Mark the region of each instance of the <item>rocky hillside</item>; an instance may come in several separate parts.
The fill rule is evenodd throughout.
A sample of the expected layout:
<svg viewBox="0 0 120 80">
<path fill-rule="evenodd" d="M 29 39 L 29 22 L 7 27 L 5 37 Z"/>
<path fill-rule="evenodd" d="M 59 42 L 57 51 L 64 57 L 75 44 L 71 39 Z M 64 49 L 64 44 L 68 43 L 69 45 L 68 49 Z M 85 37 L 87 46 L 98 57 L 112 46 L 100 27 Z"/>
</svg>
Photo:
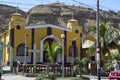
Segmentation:
<svg viewBox="0 0 120 80">
<path fill-rule="evenodd" d="M 78 20 L 80 25 L 84 28 L 84 32 L 89 26 L 95 26 L 96 15 L 96 11 L 90 8 L 80 7 L 81 6 L 68 5 L 56 3 L 56 4 L 40 5 L 36 6 L 29 10 L 29 14 L 27 20 L 27 22 L 29 25 L 37 23 L 47 23 L 63 26 L 65 27 L 67 23 L 68 20 L 72 18 L 72 14 L 74 14 L 74 18 Z M 110 10 L 109 12 L 101 10 L 100 11 L 100 19 L 104 21 L 111 21 L 113 22 L 113 26 L 119 29 L 120 29 L 120 15 L 119 11 L 118 13 L 114 13 L 116 12 Z"/>
<path fill-rule="evenodd" d="M 21 13 L 26 19 L 28 25 L 36 24 L 41 23 L 46 23 L 58 25 L 65 27 L 66 27 L 67 23 L 68 20 L 72 18 L 72 14 L 74 14 L 74 18 L 78 20 L 80 25 L 84 28 L 84 32 L 89 26 L 95 26 L 96 12 L 95 10 L 88 8 L 77 6 L 72 5 L 68 5 L 56 3 L 52 4 L 44 5 L 38 5 L 32 8 L 26 13 L 20 10 L 19 9 L 19 13 Z M 15 12 L 16 12 L 16 8 L 14 7 L 7 6 L 3 5 L 0 5 L 0 22 L 1 32 L 4 32 L 8 27 L 8 22 L 10 18 L 10 15 Z M 113 11 L 109 11 L 109 12 L 101 10 L 100 11 L 100 19 L 102 19 L 104 21 L 111 21 L 113 22 L 113 26 L 119 29 L 120 29 L 120 12 L 116 13 Z M 28 13 L 30 14 L 27 14 Z"/>
</svg>

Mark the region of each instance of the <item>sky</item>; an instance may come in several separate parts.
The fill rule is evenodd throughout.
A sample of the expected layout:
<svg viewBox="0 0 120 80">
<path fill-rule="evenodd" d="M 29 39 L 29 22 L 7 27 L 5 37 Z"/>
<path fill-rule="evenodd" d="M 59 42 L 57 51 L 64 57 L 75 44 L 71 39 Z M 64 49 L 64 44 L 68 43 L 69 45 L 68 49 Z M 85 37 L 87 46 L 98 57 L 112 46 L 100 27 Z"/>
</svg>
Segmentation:
<svg viewBox="0 0 120 80">
<path fill-rule="evenodd" d="M 18 6 L 19 8 L 25 11 L 27 11 L 31 8 L 37 5 L 43 4 L 54 3 L 58 3 L 56 2 L 63 3 L 70 5 L 83 6 L 85 6 L 91 8 L 96 8 L 96 6 L 97 0 L 0 0 L 0 4 L 5 4 L 16 7 Z M 118 12 L 116 11 L 120 11 L 120 0 L 99 0 L 100 2 L 100 9 L 105 10 L 112 10 Z"/>
</svg>

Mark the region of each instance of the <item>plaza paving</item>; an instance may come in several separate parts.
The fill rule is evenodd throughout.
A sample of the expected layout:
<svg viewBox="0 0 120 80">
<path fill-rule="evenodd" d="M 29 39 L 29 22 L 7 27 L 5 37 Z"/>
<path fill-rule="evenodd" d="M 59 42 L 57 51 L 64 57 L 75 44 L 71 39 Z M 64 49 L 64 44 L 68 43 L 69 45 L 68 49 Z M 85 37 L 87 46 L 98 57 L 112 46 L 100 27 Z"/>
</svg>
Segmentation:
<svg viewBox="0 0 120 80">
<path fill-rule="evenodd" d="M 90 76 L 90 80 L 98 80 L 97 77 L 98 76 Z M 101 77 L 101 80 L 109 80 L 108 77 Z"/>
<path fill-rule="evenodd" d="M 18 75 L 10 74 L 5 74 L 3 75 L 2 76 L 2 80 L 35 80 L 35 78 L 30 77 L 26 77 Z"/>
<path fill-rule="evenodd" d="M 26 77 L 19 75 L 9 74 L 6 74 L 2 75 L 2 80 L 35 80 L 35 77 Z M 96 76 L 90 76 L 90 80 L 98 80 Z M 103 77 L 103 78 L 100 79 L 102 80 L 108 80 L 107 77 Z"/>
</svg>

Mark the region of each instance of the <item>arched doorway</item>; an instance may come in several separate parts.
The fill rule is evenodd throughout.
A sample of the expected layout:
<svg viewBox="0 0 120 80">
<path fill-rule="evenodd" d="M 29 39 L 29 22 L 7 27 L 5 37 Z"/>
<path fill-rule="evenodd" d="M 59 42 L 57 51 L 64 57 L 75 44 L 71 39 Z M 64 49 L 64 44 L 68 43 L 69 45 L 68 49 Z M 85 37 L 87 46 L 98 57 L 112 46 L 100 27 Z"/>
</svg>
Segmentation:
<svg viewBox="0 0 120 80">
<path fill-rule="evenodd" d="M 47 52 L 46 50 L 43 50 L 43 62 L 49 62 Z M 45 44 L 47 41 L 50 47 L 52 43 L 54 40 L 55 42 L 55 40 L 51 38 L 46 38 L 48 39 L 44 40 L 43 44 Z"/>
<path fill-rule="evenodd" d="M 56 37 L 54 35 L 51 35 L 44 38 L 40 41 L 41 51 L 40 51 L 40 62 L 44 63 L 44 62 L 49 62 L 47 58 L 49 57 L 46 55 L 47 53 L 44 50 L 43 48 L 44 47 L 44 44 L 47 40 L 50 45 L 54 40 L 55 42 L 60 43 L 60 40 Z M 57 61 L 60 61 L 60 58 L 58 58 L 58 60 Z M 58 56 L 59 57 L 59 56 Z"/>
</svg>

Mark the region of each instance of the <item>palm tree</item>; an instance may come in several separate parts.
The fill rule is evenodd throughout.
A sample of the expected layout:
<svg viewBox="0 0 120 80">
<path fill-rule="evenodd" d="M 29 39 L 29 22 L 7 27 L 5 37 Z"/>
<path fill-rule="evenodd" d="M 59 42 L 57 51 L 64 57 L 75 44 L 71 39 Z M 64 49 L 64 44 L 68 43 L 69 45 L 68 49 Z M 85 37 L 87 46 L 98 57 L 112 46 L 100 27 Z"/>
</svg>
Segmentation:
<svg viewBox="0 0 120 80">
<path fill-rule="evenodd" d="M 118 42 L 120 39 L 120 35 L 119 30 L 114 28 L 111 26 L 111 22 L 110 21 L 106 22 L 104 22 L 100 21 L 100 28 L 99 33 L 100 37 L 99 35 L 100 41 L 101 46 L 100 44 L 101 49 L 101 53 L 102 53 L 104 57 L 106 53 L 109 53 L 109 50 L 112 48 L 118 48 L 119 51 L 120 45 L 119 47 Z M 90 28 L 87 32 L 88 35 L 91 35 L 91 32 L 94 38 L 96 35 L 96 28 L 94 27 L 90 27 Z"/>
<path fill-rule="evenodd" d="M 110 55 L 106 55 L 105 60 L 105 70 L 108 72 L 112 70 L 113 70 L 113 64 L 112 66 L 114 59 L 115 61 L 114 56 L 113 54 L 108 54 Z"/>
<path fill-rule="evenodd" d="M 120 35 L 119 30 L 114 28 L 114 27 L 111 26 L 111 22 L 110 21 L 106 22 L 104 22 L 100 21 L 100 26 L 99 35 L 100 43 L 101 51 L 101 55 L 103 59 L 107 64 L 108 65 L 110 65 L 109 62 L 111 63 L 114 58 L 111 56 L 110 51 L 112 49 L 116 49 L 116 47 L 119 51 L 120 53 L 120 45 L 118 45 L 118 41 L 120 40 Z M 97 36 L 96 35 L 96 31 L 95 27 L 90 27 L 90 28 L 87 33 L 89 36 L 92 32 L 93 37 Z M 89 48 L 89 53 L 92 53 L 96 51 L 95 46 L 94 45 Z M 105 58 L 106 53 L 108 53 L 109 57 L 107 57 Z M 107 60 L 110 59 L 112 60 Z"/>
<path fill-rule="evenodd" d="M 100 36 L 101 50 L 102 54 L 105 56 L 106 53 L 110 53 L 109 49 L 110 51 L 110 48 L 116 48 L 117 45 L 119 40 L 120 35 L 118 30 L 114 28 L 111 26 L 111 22 L 105 22 L 107 23 L 101 22 L 100 24 L 100 28 L 99 32 Z M 112 45 L 112 46 L 111 47 L 111 45 Z"/>
<path fill-rule="evenodd" d="M 86 58 L 79 59 L 81 58 L 76 58 L 75 57 L 74 62 L 77 63 L 73 68 L 73 72 L 76 74 L 78 74 L 79 73 L 81 77 L 81 73 L 84 71 L 88 71 L 88 68 L 87 63 L 89 62 L 88 58 L 84 57 Z"/>
<path fill-rule="evenodd" d="M 105 66 L 107 67 L 105 67 L 107 71 L 109 71 L 114 70 L 114 66 L 113 66 L 116 60 L 117 61 L 119 62 L 120 61 L 120 57 L 119 53 L 116 52 L 112 53 L 111 51 L 109 55 L 106 55 L 105 60 Z"/>
<path fill-rule="evenodd" d="M 88 52 L 91 54 L 95 54 L 96 52 L 96 48 L 94 43 L 91 47 L 90 45 Z"/>
<path fill-rule="evenodd" d="M 46 41 L 44 45 L 44 49 L 47 53 L 48 59 L 51 63 L 52 61 L 52 64 L 54 64 L 56 60 L 58 54 L 62 53 L 62 51 L 61 44 L 60 46 L 57 42 L 53 41 L 51 45 L 47 42 Z"/>
</svg>

